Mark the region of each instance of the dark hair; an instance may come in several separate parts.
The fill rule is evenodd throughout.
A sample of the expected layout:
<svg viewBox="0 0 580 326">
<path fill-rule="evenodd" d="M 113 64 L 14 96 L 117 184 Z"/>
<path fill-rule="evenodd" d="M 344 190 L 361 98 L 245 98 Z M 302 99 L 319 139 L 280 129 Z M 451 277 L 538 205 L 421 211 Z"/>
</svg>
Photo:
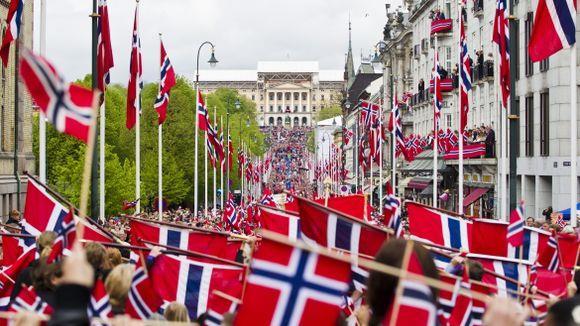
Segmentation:
<svg viewBox="0 0 580 326">
<path fill-rule="evenodd" d="M 469 278 L 476 281 L 482 281 L 483 276 L 484 272 L 484 268 L 482 264 L 478 261 L 472 260 L 467 260 L 468 271 L 469 273 Z"/>
<path fill-rule="evenodd" d="M 34 288 L 38 291 L 52 291 L 55 289 L 55 285 L 53 283 L 53 279 L 62 277 L 62 266 L 60 262 L 55 262 L 51 264 L 46 263 L 46 259 L 42 258 L 37 266 L 33 269 L 32 274 L 32 281 Z"/>
<path fill-rule="evenodd" d="M 374 271 L 370 271 L 367 283 L 367 301 L 372 312 L 370 321 L 370 325 L 379 325 L 387 314 L 388 310 L 392 303 L 399 279 L 397 277 Z M 392 239 L 384 243 L 375 257 L 375 261 L 390 266 L 399 268 L 401 267 L 407 241 L 402 239 Z M 413 242 L 413 251 L 416 255 L 421 265 L 424 275 L 429 278 L 438 279 L 438 271 L 429 253 L 422 245 Z M 430 288 L 435 299 L 438 294 L 438 290 L 430 286 Z"/>
</svg>

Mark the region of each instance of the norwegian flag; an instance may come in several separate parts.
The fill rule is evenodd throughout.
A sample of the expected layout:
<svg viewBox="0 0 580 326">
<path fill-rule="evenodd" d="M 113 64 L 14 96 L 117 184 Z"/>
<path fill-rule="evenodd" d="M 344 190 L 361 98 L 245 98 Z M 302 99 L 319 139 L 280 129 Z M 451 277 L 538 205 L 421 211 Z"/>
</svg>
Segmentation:
<svg viewBox="0 0 580 326">
<path fill-rule="evenodd" d="M 8 311 L 13 312 L 32 312 L 40 314 L 49 315 L 53 313 L 52 307 L 42 300 L 36 293 L 32 286 L 27 287 L 22 287 L 20 291 L 14 300 L 9 307 Z"/>
<path fill-rule="evenodd" d="M 20 74 L 32 98 L 46 117 L 55 127 L 60 132 L 68 134 L 86 143 L 88 142 L 90 126 L 96 121 L 93 117 L 93 101 L 95 98 L 95 93 L 91 90 L 72 84 L 66 83 L 62 77 L 54 67 L 44 58 L 33 53 L 27 49 L 23 49 L 20 61 Z"/>
<path fill-rule="evenodd" d="M 575 42 L 576 26 L 576 13 L 577 1 L 569 0 L 539 0 L 534 19 L 531 38 L 528 44 L 530 59 L 535 62 L 543 60 L 563 49 L 570 48 Z"/>
<path fill-rule="evenodd" d="M 363 195 L 359 194 L 352 194 L 347 196 L 335 197 L 331 197 L 326 200 L 324 198 L 313 200 L 317 203 L 338 211 L 342 213 L 363 221 L 371 221 L 371 213 L 373 209 L 368 198 Z"/>
<path fill-rule="evenodd" d="M 413 237 L 422 241 L 456 249 L 462 249 L 470 250 L 472 240 L 470 235 L 473 222 L 457 217 L 448 215 L 442 211 L 431 208 L 418 203 L 410 202 L 406 202 L 406 205 L 408 214 L 409 232 Z"/>
<path fill-rule="evenodd" d="M 264 206 L 260 206 L 260 212 L 262 227 L 267 230 L 283 235 L 294 241 L 300 238 L 300 218 L 296 215 L 290 212 Z"/>
<path fill-rule="evenodd" d="M 194 251 L 227 259 L 234 260 L 240 247 L 240 243 L 236 241 L 228 241 L 228 235 L 224 233 L 212 232 L 199 232 L 176 225 L 172 226 L 157 224 L 154 221 L 148 222 L 132 219 L 130 220 L 131 236 L 130 240 L 131 244 L 139 246 L 146 245 L 145 241 L 178 248 L 184 250 Z"/>
<path fill-rule="evenodd" d="M 383 242 L 388 239 L 388 234 L 385 230 L 378 228 L 363 221 L 344 214 L 338 211 L 297 196 L 300 216 L 302 239 L 309 244 L 318 245 L 332 249 L 347 251 L 354 255 L 361 253 L 367 255 L 374 256 L 378 251 Z"/>
<path fill-rule="evenodd" d="M 484 273 L 482 281 L 483 283 L 491 285 L 499 297 L 514 297 L 518 290 L 518 285 L 514 282 L 505 280 L 507 278 L 517 280 L 523 285 L 527 284 L 528 276 L 528 266 L 519 262 L 518 260 L 508 259 L 499 259 L 499 258 L 482 255 L 469 254 L 467 258 L 480 262 L 485 269 L 505 277 L 503 278 L 497 277 L 490 273 Z"/>
<path fill-rule="evenodd" d="M 194 319 L 209 309 L 216 309 L 219 302 L 210 297 L 210 293 L 217 290 L 239 299 L 242 293 L 242 280 L 244 272 L 244 268 L 234 265 L 214 264 L 197 261 L 191 257 L 163 255 L 157 256 L 150 270 L 150 277 L 158 293 L 166 303 L 176 301 L 183 304 L 187 307 L 190 318 Z"/>
<path fill-rule="evenodd" d="M 146 267 L 140 258 L 132 252 L 131 253 L 135 260 L 135 269 L 126 301 L 125 312 L 133 318 L 145 320 L 149 319 L 153 314 L 157 312 L 164 302 L 155 290 L 154 283 L 147 272 Z"/>
<path fill-rule="evenodd" d="M 548 245 L 541 253 L 538 258 L 537 263 L 544 267 L 548 270 L 552 272 L 557 272 L 561 264 L 560 261 L 560 256 L 558 243 L 554 235 L 551 235 L 548 240 Z"/>
<path fill-rule="evenodd" d="M 344 144 L 345 146 L 349 144 L 354 135 L 353 131 L 348 128 L 344 127 L 343 129 L 344 139 Z"/>
<path fill-rule="evenodd" d="M 263 193 L 263 195 L 260 201 L 260 204 L 266 206 L 274 207 L 275 208 L 277 207 L 272 194 L 269 188 L 266 188 Z"/>
<path fill-rule="evenodd" d="M 103 281 L 101 279 L 97 279 L 94 286 L 92 291 L 88 309 L 88 314 L 89 318 L 99 318 L 103 320 L 106 320 L 113 317 L 112 310 L 109 300 L 109 296 L 106 291 Z"/>
<path fill-rule="evenodd" d="M 439 121 L 442 108 L 443 100 L 441 88 L 441 82 L 442 68 L 439 62 L 439 56 L 437 51 L 435 51 L 434 58 L 434 68 L 433 72 L 434 88 L 434 97 L 433 101 L 434 105 L 434 129 L 436 133 L 439 129 Z"/>
<path fill-rule="evenodd" d="M 196 98 L 197 104 L 197 121 L 199 130 L 203 131 L 207 131 L 208 126 L 210 126 L 210 122 L 208 120 L 208 111 L 206 107 L 204 99 L 202 94 L 199 90 Z"/>
<path fill-rule="evenodd" d="M 215 168 L 218 160 L 222 160 L 224 156 L 223 146 L 219 140 L 217 124 L 215 127 L 212 127 L 211 122 L 208 116 L 205 117 L 206 121 L 208 125 L 205 130 L 206 132 L 206 141 L 208 145 L 208 152 L 211 147 L 213 154 L 213 160 L 212 164 Z"/>
<path fill-rule="evenodd" d="M 234 149 L 232 139 L 230 134 L 228 134 L 228 163 L 229 171 L 230 173 L 233 169 L 233 157 Z"/>
<path fill-rule="evenodd" d="M 155 101 L 154 106 L 158 114 L 158 123 L 161 125 L 165 121 L 167 113 L 167 109 L 169 102 L 169 96 L 171 88 L 176 85 L 176 81 L 175 72 L 168 56 L 165 49 L 162 40 L 160 46 L 161 55 L 160 56 L 161 63 L 160 73 L 159 92 Z"/>
<path fill-rule="evenodd" d="M 497 0 L 497 3 L 493 31 L 493 42 L 497 44 L 500 58 L 499 63 L 499 84 L 501 88 L 502 98 L 502 103 L 504 108 L 507 109 L 510 95 L 510 74 L 511 76 L 510 67 L 509 31 L 509 23 L 507 10 L 507 0 Z"/>
<path fill-rule="evenodd" d="M 224 319 L 224 315 L 228 313 L 231 314 L 235 314 L 239 305 L 239 301 L 227 295 L 222 294 L 219 292 L 214 291 L 210 296 L 210 300 L 216 303 L 214 308 L 208 310 L 207 315 L 205 321 L 205 325 L 210 326 L 216 326 L 223 325 Z"/>
<path fill-rule="evenodd" d="M 33 246 L 27 247 L 24 251 L 13 264 L 3 269 L 0 275 L 0 311 L 5 311 L 8 307 L 10 303 L 11 294 L 14 288 L 14 280 L 16 280 L 19 274 L 26 268 L 35 260 L 37 255 L 36 246 L 32 245 Z"/>
<path fill-rule="evenodd" d="M 380 107 L 378 104 L 367 101 L 361 101 L 359 106 L 360 114 L 360 120 L 363 124 L 365 128 L 371 127 L 375 122 L 377 118 Z"/>
<path fill-rule="evenodd" d="M 2 60 L 4 67 L 7 67 L 10 50 L 10 46 L 13 41 L 17 40 L 21 29 L 21 25 L 24 6 L 25 5 L 24 0 L 11 0 L 6 20 L 7 24 L 7 27 L 3 36 L 3 40 L 2 44 L 0 48 L 0 57 Z"/>
<path fill-rule="evenodd" d="M 2 256 L 1 267 L 7 267 L 13 264 L 20 257 L 27 247 L 23 239 L 16 237 L 1 235 L 2 243 Z M 7 230 L 1 229 L 5 232 Z"/>
<path fill-rule="evenodd" d="M 517 247 L 523 245 L 524 231 L 523 204 L 521 202 L 510 214 L 510 223 L 508 227 L 507 240 L 512 246 Z"/>
<path fill-rule="evenodd" d="M 560 228 L 564 228 L 567 224 L 567 223 L 564 219 L 562 214 L 559 214 L 557 217 L 556 223 Z"/>
<path fill-rule="evenodd" d="M 51 252 L 47 259 L 47 263 L 51 263 L 62 258 L 63 255 L 68 255 L 75 241 L 76 237 L 76 225 L 74 219 L 74 215 L 71 209 L 65 216 L 62 220 L 60 230 L 56 239 L 53 244 Z"/>
<path fill-rule="evenodd" d="M 395 297 L 393 301 L 398 300 L 398 311 L 393 311 L 395 304 L 391 305 L 383 321 L 383 325 L 435 325 L 437 320 L 437 310 L 435 297 L 428 286 L 420 281 L 408 279 L 400 279 L 397 286 L 402 288 L 402 293 L 400 297 Z M 415 252 L 411 252 L 409 263 L 407 269 L 408 272 L 420 275 L 425 275 L 420 262 Z"/>
<path fill-rule="evenodd" d="M 232 198 L 231 193 L 226 203 L 226 207 L 225 208 L 223 217 L 225 222 L 228 229 L 238 229 L 241 221 L 241 217 L 240 212 L 238 208 L 235 204 L 233 197 Z"/>
<path fill-rule="evenodd" d="M 135 13 L 132 40 L 132 48 L 130 62 L 130 77 L 128 85 L 128 90 L 126 110 L 126 127 L 130 130 L 136 125 L 136 115 L 141 113 L 141 92 L 143 87 L 142 76 L 143 67 L 142 66 L 141 43 L 139 33 L 139 3 L 137 2 Z"/>
<path fill-rule="evenodd" d="M 264 238 L 259 250 L 255 252 L 251 264 L 251 273 L 248 279 L 244 299 L 246 304 L 242 304 L 236 316 L 235 324 L 246 325 L 312 325 L 334 324 L 339 316 L 344 293 L 348 290 L 350 275 L 350 264 L 345 262 L 280 243 Z M 255 302 L 260 302 L 260 304 L 249 304 Z"/>
<path fill-rule="evenodd" d="M 103 94 L 110 81 L 110 69 L 114 67 L 113 50 L 112 52 L 110 33 L 108 11 L 107 0 L 98 0 L 98 9 L 97 32 L 98 36 L 97 53 L 97 87 Z"/>
<path fill-rule="evenodd" d="M 140 199 L 139 198 L 132 201 L 123 201 L 121 210 L 122 209 L 124 211 L 128 210 L 132 208 L 135 208 Z"/>
<path fill-rule="evenodd" d="M 460 80 L 461 99 L 460 132 L 460 134 L 463 134 L 468 121 L 469 105 L 469 98 L 468 94 L 472 87 L 471 80 L 471 68 L 470 59 L 468 54 L 467 39 L 465 33 L 465 28 L 462 15 L 461 14 L 460 39 L 459 49 L 460 53 L 460 75 L 459 82 Z"/>
</svg>

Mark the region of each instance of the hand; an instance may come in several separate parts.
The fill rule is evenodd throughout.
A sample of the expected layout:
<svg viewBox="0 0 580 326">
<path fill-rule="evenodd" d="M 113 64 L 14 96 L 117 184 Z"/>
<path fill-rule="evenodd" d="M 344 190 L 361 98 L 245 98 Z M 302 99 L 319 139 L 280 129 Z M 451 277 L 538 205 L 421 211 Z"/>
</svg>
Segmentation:
<svg viewBox="0 0 580 326">
<path fill-rule="evenodd" d="M 80 242 L 76 241 L 73 246 L 73 249 L 70 256 L 66 257 L 64 260 L 62 268 L 62 277 L 61 282 L 64 284 L 76 284 L 92 288 L 94 281 L 94 271 L 92 266 L 88 263 L 84 249 L 82 247 Z"/>
<path fill-rule="evenodd" d="M 572 281 L 567 284 L 567 291 L 568 297 L 572 297 L 575 296 L 578 290 L 576 283 L 573 281 Z"/>
<path fill-rule="evenodd" d="M 483 317 L 483 325 L 503 326 L 522 325 L 528 316 L 529 311 L 528 309 L 524 310 L 518 302 L 512 299 L 506 298 L 500 298 L 496 297 L 489 302 L 485 313 Z"/>
<path fill-rule="evenodd" d="M 161 252 L 162 248 L 158 246 L 153 246 L 149 254 L 149 256 L 154 257 L 156 257 L 161 254 Z"/>
</svg>

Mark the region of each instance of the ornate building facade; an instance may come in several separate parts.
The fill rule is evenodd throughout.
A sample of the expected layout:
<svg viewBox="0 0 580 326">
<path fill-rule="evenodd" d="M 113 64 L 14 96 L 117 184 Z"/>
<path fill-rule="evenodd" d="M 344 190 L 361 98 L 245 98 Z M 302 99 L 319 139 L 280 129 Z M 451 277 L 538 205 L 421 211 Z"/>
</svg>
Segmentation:
<svg viewBox="0 0 580 326">
<path fill-rule="evenodd" d="M 209 93 L 221 88 L 230 88 L 235 89 L 242 95 L 253 101 L 256 105 L 259 126 L 277 126 L 282 125 L 290 127 L 299 126 L 313 126 L 316 121 L 316 113 L 328 106 L 340 104 L 341 92 L 344 88 L 343 74 L 342 70 L 320 70 L 318 62 L 310 61 L 293 61 L 271 62 L 262 61 L 257 64 L 257 70 L 205 70 L 200 73 L 201 79 L 199 87 L 202 92 Z"/>
</svg>

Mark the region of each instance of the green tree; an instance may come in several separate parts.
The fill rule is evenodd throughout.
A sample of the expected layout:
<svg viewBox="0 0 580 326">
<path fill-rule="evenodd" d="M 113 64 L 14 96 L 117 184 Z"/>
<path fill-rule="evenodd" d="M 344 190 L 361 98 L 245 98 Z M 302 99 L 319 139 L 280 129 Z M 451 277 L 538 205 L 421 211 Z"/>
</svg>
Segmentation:
<svg viewBox="0 0 580 326">
<path fill-rule="evenodd" d="M 316 121 L 320 121 L 343 115 L 342 114 L 342 110 L 341 107 L 337 105 L 332 105 L 334 106 L 329 106 L 324 108 L 317 112 Z"/>
</svg>

